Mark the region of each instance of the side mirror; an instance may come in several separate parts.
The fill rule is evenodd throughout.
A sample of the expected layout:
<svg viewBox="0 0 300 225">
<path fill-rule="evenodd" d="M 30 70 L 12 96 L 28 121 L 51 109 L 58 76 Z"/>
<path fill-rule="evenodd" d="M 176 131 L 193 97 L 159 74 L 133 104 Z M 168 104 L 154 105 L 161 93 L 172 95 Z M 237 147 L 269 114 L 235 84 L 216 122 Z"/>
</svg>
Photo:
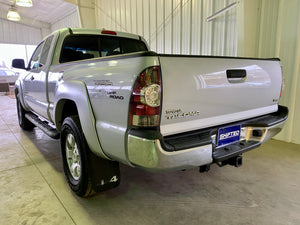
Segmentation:
<svg viewBox="0 0 300 225">
<path fill-rule="evenodd" d="M 27 69 L 25 67 L 25 63 L 24 59 L 13 59 L 12 62 L 12 67 L 20 69 Z"/>
</svg>

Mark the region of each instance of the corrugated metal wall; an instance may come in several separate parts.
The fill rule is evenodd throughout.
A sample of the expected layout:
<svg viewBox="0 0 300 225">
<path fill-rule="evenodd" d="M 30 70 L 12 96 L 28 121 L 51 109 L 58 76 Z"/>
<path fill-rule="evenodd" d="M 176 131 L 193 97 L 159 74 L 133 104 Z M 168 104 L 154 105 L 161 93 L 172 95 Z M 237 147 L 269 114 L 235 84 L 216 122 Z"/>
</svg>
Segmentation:
<svg viewBox="0 0 300 225">
<path fill-rule="evenodd" d="M 73 28 L 77 28 L 81 27 L 78 11 L 77 8 L 76 10 L 62 19 L 51 25 L 51 30 L 52 32 L 62 28 L 69 27 Z"/>
<path fill-rule="evenodd" d="M 287 1 L 281 0 L 257 0 L 258 14 L 259 19 L 257 21 L 258 32 L 256 37 L 257 41 L 256 53 L 255 57 L 260 57 L 264 58 L 277 57 L 281 59 L 285 84 L 283 94 L 279 104 L 281 104 L 289 107 L 289 118 L 283 131 L 275 138 L 286 141 L 300 144 L 300 100 L 300 37 L 299 39 L 300 31 L 300 0 L 291 0 Z"/>
<path fill-rule="evenodd" d="M 237 0 L 220 0 L 216 1 L 206 0 L 95 0 L 96 10 L 96 24 L 98 28 L 102 28 L 129 32 L 141 35 L 147 40 L 152 50 L 159 53 L 209 55 L 219 55 L 236 56 L 237 52 L 237 40 L 236 23 L 237 14 L 235 8 L 225 13 L 211 22 L 206 22 L 206 18 L 219 10 L 236 1 Z"/>
<path fill-rule="evenodd" d="M 262 21 L 260 27 L 260 34 L 259 56 L 266 57 L 274 53 L 275 51 L 275 55 L 281 59 L 282 63 L 285 82 L 285 86 L 282 98 L 281 103 L 288 106 L 290 110 L 289 119 L 284 131 L 279 136 L 280 139 L 300 144 L 300 100 L 300 37 L 299 39 L 300 31 L 300 0 L 278 1 L 262 1 Z M 269 33 L 270 39 L 269 40 L 263 37 L 267 33 Z M 272 25 L 272 17 L 277 22 Z M 273 52 L 269 52 L 268 48 L 273 49 Z"/>
<path fill-rule="evenodd" d="M 41 29 L 29 26 L 14 22 L 11 22 L 7 20 L 0 18 L 0 43 L 22 44 L 31 45 L 35 45 L 39 43 L 39 42 L 42 38 L 42 31 Z"/>
<path fill-rule="evenodd" d="M 45 23 L 37 21 L 32 21 L 24 19 L 22 20 L 23 24 L 15 22 L 8 21 L 6 18 L 6 12 L 0 11 L 0 43 L 20 44 L 33 45 L 37 45 L 43 38 L 51 33 L 51 32 L 64 27 L 81 27 L 77 8 L 75 11 L 52 25 Z"/>
<path fill-rule="evenodd" d="M 290 111 L 289 119 L 283 131 L 276 138 L 289 142 L 300 143 L 300 103 L 298 99 L 300 99 L 300 41 L 299 37 L 300 31 L 300 0 L 257 0 L 253 1 L 243 0 L 238 1 L 234 0 L 124 0 L 95 0 L 97 27 L 135 33 L 144 36 L 150 45 L 151 49 L 160 53 L 185 54 L 218 55 L 237 56 L 237 40 L 239 34 L 237 29 L 238 23 L 243 25 L 243 29 L 248 26 L 253 26 L 255 34 L 250 46 L 256 49 L 247 52 L 253 52 L 255 57 L 279 57 L 282 61 L 285 84 L 285 88 L 280 103 L 289 107 Z M 246 8 L 239 7 L 232 9 L 211 22 L 206 22 L 206 17 L 234 2 L 241 4 L 248 3 Z M 243 23 L 245 15 L 250 5 L 254 11 L 255 18 L 247 17 L 247 24 Z M 245 40 L 241 38 L 241 46 L 249 49 Z M 243 33 L 245 38 L 250 34 Z M 241 9 L 246 11 L 236 12 Z"/>
<path fill-rule="evenodd" d="M 279 0 L 266 0 L 262 1 L 260 0 L 259 3 L 260 12 L 259 19 L 260 17 L 259 24 L 259 30 L 257 39 L 259 44 L 258 47 L 258 53 L 257 57 L 275 57 L 276 53 L 276 40 L 277 36 L 276 33 L 278 26 L 277 27 L 278 20 Z"/>
</svg>

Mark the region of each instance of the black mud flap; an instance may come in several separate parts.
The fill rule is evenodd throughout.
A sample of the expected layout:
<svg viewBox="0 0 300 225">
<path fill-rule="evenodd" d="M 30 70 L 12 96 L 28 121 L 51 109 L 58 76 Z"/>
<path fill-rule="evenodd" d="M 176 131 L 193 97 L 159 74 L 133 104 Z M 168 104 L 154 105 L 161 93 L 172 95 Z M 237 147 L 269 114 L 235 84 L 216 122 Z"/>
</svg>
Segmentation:
<svg viewBox="0 0 300 225">
<path fill-rule="evenodd" d="M 89 155 L 90 159 L 90 164 L 92 183 L 93 184 L 92 189 L 96 192 L 101 192 L 117 187 L 120 183 L 120 174 L 119 163 L 117 162 L 104 159 L 97 156 L 91 152 L 90 153 Z"/>
</svg>

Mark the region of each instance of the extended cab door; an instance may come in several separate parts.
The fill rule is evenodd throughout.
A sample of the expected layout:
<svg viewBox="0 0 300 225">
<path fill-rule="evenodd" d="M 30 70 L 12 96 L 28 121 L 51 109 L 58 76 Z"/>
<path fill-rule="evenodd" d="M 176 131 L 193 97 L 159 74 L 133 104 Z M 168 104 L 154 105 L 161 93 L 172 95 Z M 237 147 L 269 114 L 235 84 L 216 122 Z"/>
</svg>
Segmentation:
<svg viewBox="0 0 300 225">
<path fill-rule="evenodd" d="M 46 41 L 41 42 L 36 49 L 29 63 L 28 69 L 30 72 L 24 80 L 24 95 L 25 101 L 28 107 L 34 112 L 43 117 L 48 118 L 48 112 L 47 86 L 46 79 L 48 71 L 49 66 L 46 64 L 50 63 L 48 58 L 50 47 L 54 36 L 50 36 Z"/>
</svg>

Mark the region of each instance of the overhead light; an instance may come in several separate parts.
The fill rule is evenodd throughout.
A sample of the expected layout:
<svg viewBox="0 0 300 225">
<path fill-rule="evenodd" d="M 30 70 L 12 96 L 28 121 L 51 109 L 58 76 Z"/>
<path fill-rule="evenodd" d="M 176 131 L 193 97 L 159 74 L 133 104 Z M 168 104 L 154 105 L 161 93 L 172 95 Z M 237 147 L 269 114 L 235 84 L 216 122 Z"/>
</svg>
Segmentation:
<svg viewBox="0 0 300 225">
<path fill-rule="evenodd" d="M 33 4 L 31 0 L 16 0 L 16 5 L 24 7 L 32 7 L 33 5 Z"/>
<path fill-rule="evenodd" d="M 7 17 L 8 20 L 15 21 L 20 21 L 20 16 L 15 7 L 11 7 L 8 12 Z"/>
</svg>

